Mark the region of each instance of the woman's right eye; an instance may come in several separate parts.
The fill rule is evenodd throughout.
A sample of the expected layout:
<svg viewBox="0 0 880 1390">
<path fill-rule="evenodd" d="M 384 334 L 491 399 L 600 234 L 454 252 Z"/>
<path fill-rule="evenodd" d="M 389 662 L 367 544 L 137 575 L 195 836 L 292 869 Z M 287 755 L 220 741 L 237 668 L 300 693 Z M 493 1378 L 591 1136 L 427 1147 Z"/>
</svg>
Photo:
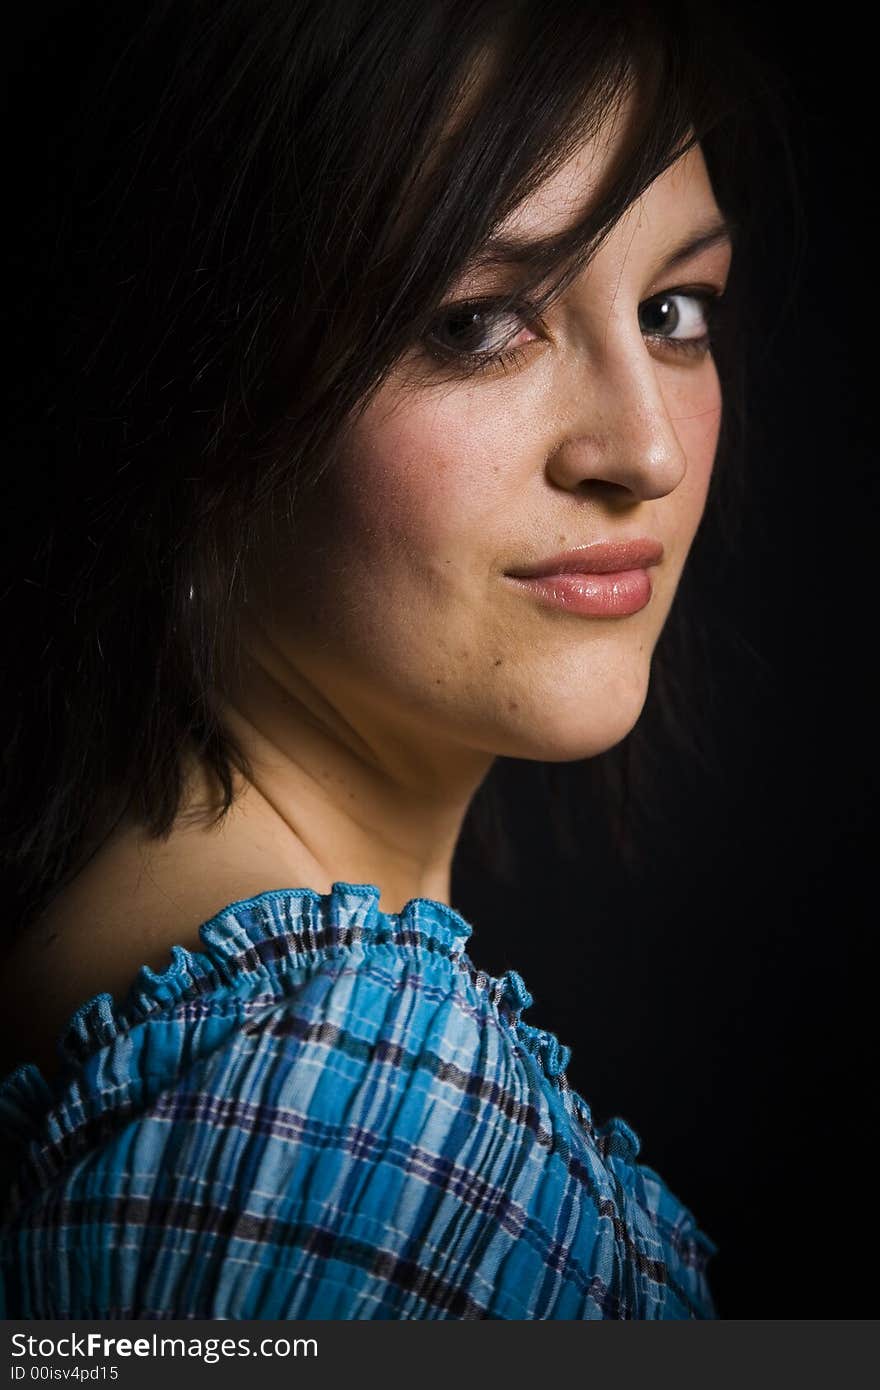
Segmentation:
<svg viewBox="0 0 880 1390">
<path fill-rule="evenodd" d="M 423 339 L 428 350 L 448 358 L 479 359 L 492 359 L 498 356 L 525 327 L 525 317 L 522 307 L 499 308 L 496 301 L 462 301 L 442 308 Z"/>
</svg>

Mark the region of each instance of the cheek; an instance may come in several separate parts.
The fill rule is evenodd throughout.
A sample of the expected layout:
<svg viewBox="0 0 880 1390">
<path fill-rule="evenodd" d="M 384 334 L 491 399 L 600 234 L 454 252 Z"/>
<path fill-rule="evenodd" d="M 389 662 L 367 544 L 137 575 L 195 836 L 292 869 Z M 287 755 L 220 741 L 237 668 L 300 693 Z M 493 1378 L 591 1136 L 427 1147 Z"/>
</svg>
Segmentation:
<svg viewBox="0 0 880 1390">
<path fill-rule="evenodd" d="M 460 390 L 433 403 L 408 404 L 395 412 L 389 409 L 368 411 L 346 438 L 337 513 L 345 517 L 350 533 L 382 538 L 382 551 L 403 552 L 426 568 L 454 558 L 460 563 L 476 550 L 483 557 L 489 518 L 497 525 L 510 484 L 511 426 L 509 415 L 493 411 L 472 392 Z"/>
<path fill-rule="evenodd" d="M 529 465 L 527 410 L 490 391 L 463 386 L 421 395 L 387 385 L 339 438 L 330 464 L 315 488 L 299 493 L 295 505 L 297 536 L 292 545 L 284 537 L 266 546 L 267 592 L 259 591 L 258 601 L 301 646 L 316 637 L 318 646 L 368 654 L 368 661 L 379 661 L 378 652 L 405 649 L 411 669 L 420 669 L 416 655 L 453 635 L 460 650 L 471 644 L 484 617 L 484 595 L 504 548 L 520 472 Z"/>
<path fill-rule="evenodd" d="M 430 402 L 410 396 L 395 409 L 381 393 L 343 435 L 313 500 L 299 508 L 304 544 L 292 547 L 280 589 L 285 606 L 277 617 L 285 639 L 315 679 L 333 679 L 342 690 L 352 674 L 376 690 L 395 690 L 395 700 L 423 701 L 427 693 L 445 707 L 452 672 L 469 682 L 470 664 L 485 638 L 487 585 L 497 560 L 499 523 L 510 513 L 513 490 L 510 414 L 489 408 L 475 393 L 460 388 Z"/>
</svg>

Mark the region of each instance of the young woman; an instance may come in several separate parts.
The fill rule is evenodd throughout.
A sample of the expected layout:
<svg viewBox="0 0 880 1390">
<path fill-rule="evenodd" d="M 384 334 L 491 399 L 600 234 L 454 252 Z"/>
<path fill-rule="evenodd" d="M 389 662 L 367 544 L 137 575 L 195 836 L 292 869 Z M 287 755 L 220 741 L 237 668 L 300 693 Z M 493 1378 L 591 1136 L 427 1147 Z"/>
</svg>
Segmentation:
<svg viewBox="0 0 880 1390">
<path fill-rule="evenodd" d="M 22 35 L 16 100 L 38 121 L 34 90 L 54 92 L 45 154 L 24 151 L 18 170 L 23 226 L 16 327 L 23 367 L 11 425 L 20 478 L 5 604 L 21 631 L 9 690 L 2 1122 L 6 1143 L 0 1259 L 7 1318 L 701 1318 L 715 1315 L 705 1269 L 714 1244 L 658 1174 L 637 1160 L 638 1139 L 622 1119 L 599 1125 L 566 1076 L 569 1048 L 520 1016 L 532 1001 L 520 973 L 487 976 L 450 894 L 451 864 L 468 810 L 500 757 L 547 764 L 588 762 L 634 730 L 694 536 L 721 483 L 723 328 L 731 333 L 732 241 L 743 238 L 761 76 L 706 6 L 466 0 L 211 3 L 57 7 L 51 24 Z M 57 351 L 36 351 L 50 323 Z M 535 949 L 565 926 L 547 921 Z"/>
</svg>

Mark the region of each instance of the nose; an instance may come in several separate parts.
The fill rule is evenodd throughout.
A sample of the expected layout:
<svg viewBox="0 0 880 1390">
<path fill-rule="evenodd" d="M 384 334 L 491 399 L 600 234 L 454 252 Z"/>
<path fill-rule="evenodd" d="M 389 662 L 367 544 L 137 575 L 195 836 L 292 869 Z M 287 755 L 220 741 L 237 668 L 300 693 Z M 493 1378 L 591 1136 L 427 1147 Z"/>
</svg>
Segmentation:
<svg viewBox="0 0 880 1390">
<path fill-rule="evenodd" d="M 567 412 L 568 424 L 547 459 L 547 476 L 559 487 L 587 492 L 619 488 L 636 500 L 656 499 L 673 491 L 684 478 L 687 468 L 686 456 L 663 397 L 653 364 L 642 343 L 625 361 L 619 361 L 615 371 L 606 365 L 601 371 L 590 371 L 586 388 L 580 372 L 574 410 Z"/>
</svg>

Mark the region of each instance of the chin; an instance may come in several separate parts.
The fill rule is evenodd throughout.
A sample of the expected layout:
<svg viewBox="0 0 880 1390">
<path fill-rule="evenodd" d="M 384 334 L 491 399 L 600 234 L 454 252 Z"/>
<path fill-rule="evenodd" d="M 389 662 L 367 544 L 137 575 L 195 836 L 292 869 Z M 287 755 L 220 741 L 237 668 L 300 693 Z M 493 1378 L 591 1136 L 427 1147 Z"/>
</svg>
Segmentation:
<svg viewBox="0 0 880 1390">
<path fill-rule="evenodd" d="M 649 686 L 647 669 L 644 674 L 629 673 L 626 679 L 617 678 L 603 682 L 582 683 L 575 696 L 568 692 L 563 700 L 558 688 L 544 692 L 539 706 L 520 704 L 515 711 L 507 711 L 505 747 L 498 750 L 502 755 L 551 762 L 573 761 L 596 756 L 612 748 L 632 732 L 644 708 Z"/>
</svg>

